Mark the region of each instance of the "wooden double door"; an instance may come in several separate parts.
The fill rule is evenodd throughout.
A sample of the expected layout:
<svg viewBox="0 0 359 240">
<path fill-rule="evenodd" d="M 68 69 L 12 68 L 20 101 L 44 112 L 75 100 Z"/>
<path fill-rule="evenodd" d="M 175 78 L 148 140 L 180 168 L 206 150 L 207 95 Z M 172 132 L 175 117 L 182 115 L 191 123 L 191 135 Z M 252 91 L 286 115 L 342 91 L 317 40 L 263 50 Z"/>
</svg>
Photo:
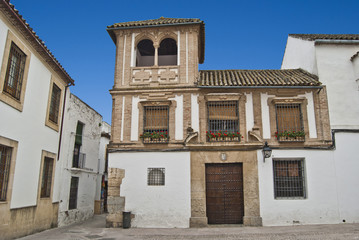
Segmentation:
<svg viewBox="0 0 359 240">
<path fill-rule="evenodd" d="M 243 224 L 244 209 L 243 186 L 243 168 L 242 163 L 225 163 L 223 164 L 206 164 L 206 205 L 208 224 Z"/>
</svg>

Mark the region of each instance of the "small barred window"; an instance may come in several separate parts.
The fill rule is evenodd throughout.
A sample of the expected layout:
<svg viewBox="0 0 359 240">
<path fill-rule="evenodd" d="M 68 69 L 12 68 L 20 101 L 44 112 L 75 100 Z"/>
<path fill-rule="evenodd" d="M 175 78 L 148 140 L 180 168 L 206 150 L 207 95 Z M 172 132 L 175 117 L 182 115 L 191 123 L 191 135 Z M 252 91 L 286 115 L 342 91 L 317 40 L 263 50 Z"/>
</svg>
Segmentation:
<svg viewBox="0 0 359 240">
<path fill-rule="evenodd" d="M 292 198 L 299 197 L 306 198 L 305 183 L 304 164 L 304 160 L 273 160 L 274 189 L 275 198 Z"/>
<path fill-rule="evenodd" d="M 148 168 L 148 182 L 147 180 L 148 186 L 164 186 L 165 184 L 165 168 Z"/>
</svg>

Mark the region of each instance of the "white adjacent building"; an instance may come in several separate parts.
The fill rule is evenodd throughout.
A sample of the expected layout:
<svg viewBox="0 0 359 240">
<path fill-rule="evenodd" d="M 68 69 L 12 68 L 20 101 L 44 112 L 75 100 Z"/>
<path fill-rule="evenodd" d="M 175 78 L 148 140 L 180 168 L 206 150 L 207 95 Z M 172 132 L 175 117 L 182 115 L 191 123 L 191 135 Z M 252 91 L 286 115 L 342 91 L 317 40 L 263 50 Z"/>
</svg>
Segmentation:
<svg viewBox="0 0 359 240">
<path fill-rule="evenodd" d="M 9 1 L 1 0 L 0 7 L 0 141 L 0 239 L 14 238 L 53 227 L 57 226 L 59 203 L 54 190 L 54 177 L 58 178 L 60 137 L 63 123 L 62 115 L 66 89 L 74 82 L 43 42 L 21 16 Z"/>
<path fill-rule="evenodd" d="M 103 132 L 108 132 L 110 127 L 108 124 L 104 125 L 101 115 L 73 94 L 68 94 L 65 108 L 64 123 L 61 145 L 60 157 L 58 173 L 55 182 L 58 183 L 55 194 L 59 200 L 59 226 L 69 225 L 75 222 L 83 221 L 93 216 L 94 213 L 101 213 L 103 208 L 103 199 L 101 199 L 101 191 L 105 169 L 105 153 L 106 145 L 101 136 Z"/>
</svg>

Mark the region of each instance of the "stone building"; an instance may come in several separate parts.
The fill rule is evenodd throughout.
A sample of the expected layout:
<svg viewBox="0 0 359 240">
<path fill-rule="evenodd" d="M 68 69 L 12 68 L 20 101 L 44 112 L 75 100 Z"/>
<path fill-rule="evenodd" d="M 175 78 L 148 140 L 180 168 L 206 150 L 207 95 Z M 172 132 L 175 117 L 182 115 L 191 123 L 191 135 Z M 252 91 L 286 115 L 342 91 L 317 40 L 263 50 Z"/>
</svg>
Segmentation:
<svg viewBox="0 0 359 240">
<path fill-rule="evenodd" d="M 58 168 L 59 144 L 62 127 L 62 115 L 66 89 L 74 82 L 43 42 L 8 0 L 0 0 L 0 116 L 0 239 L 14 238 L 57 226 L 59 203 L 53 190 L 58 186 L 54 179 Z"/>
<path fill-rule="evenodd" d="M 242 224 L 249 226 L 322 222 L 339 222 L 338 217 L 328 210 L 332 205 L 323 206 L 319 202 L 327 197 L 333 198 L 337 188 L 325 195 L 326 182 L 333 177 L 333 171 L 327 176 L 321 174 L 321 165 L 326 164 L 326 159 L 317 159 L 320 154 L 332 155 L 332 140 L 328 110 L 327 92 L 317 75 L 299 68 L 276 70 L 198 70 L 198 65 L 204 62 L 204 45 L 205 33 L 204 22 L 198 19 L 162 18 L 152 20 L 117 23 L 106 28 L 116 45 L 116 58 L 114 86 L 110 91 L 113 99 L 112 128 L 111 141 L 109 145 L 109 189 L 107 226 L 119 227 L 122 223 L 122 211 L 132 211 L 132 227 L 202 227 L 211 224 Z M 266 141 L 273 150 L 272 156 L 264 157 L 262 151 Z M 314 208 L 317 215 L 313 220 L 309 210 Z M 334 167 L 328 163 L 328 168 Z M 303 210 L 305 214 L 298 214 Z"/>
<path fill-rule="evenodd" d="M 61 188 L 56 189 L 55 195 L 58 196 L 60 202 L 59 209 L 58 225 L 62 226 L 86 220 L 94 215 L 94 213 L 99 213 L 103 212 L 103 198 L 101 201 L 101 191 L 105 168 L 105 157 L 99 156 L 104 154 L 106 148 L 105 144 L 101 144 L 102 132 L 107 131 L 103 126 L 102 116 L 79 98 L 73 94 L 68 94 L 64 114 L 64 122 L 61 145 L 60 158 L 58 163 L 59 168 L 55 179 L 60 182 Z"/>
</svg>

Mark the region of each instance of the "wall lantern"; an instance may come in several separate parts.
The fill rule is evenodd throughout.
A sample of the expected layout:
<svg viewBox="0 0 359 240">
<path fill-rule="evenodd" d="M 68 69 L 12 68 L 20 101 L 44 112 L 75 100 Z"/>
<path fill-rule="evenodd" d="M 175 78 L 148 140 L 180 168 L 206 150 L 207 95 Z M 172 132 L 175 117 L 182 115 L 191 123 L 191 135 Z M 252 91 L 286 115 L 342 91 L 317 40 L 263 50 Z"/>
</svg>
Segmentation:
<svg viewBox="0 0 359 240">
<path fill-rule="evenodd" d="M 265 162 L 265 159 L 270 157 L 272 152 L 272 150 L 268 145 L 267 141 L 266 141 L 264 146 L 263 147 L 262 151 L 263 155 L 263 162 Z"/>
</svg>

